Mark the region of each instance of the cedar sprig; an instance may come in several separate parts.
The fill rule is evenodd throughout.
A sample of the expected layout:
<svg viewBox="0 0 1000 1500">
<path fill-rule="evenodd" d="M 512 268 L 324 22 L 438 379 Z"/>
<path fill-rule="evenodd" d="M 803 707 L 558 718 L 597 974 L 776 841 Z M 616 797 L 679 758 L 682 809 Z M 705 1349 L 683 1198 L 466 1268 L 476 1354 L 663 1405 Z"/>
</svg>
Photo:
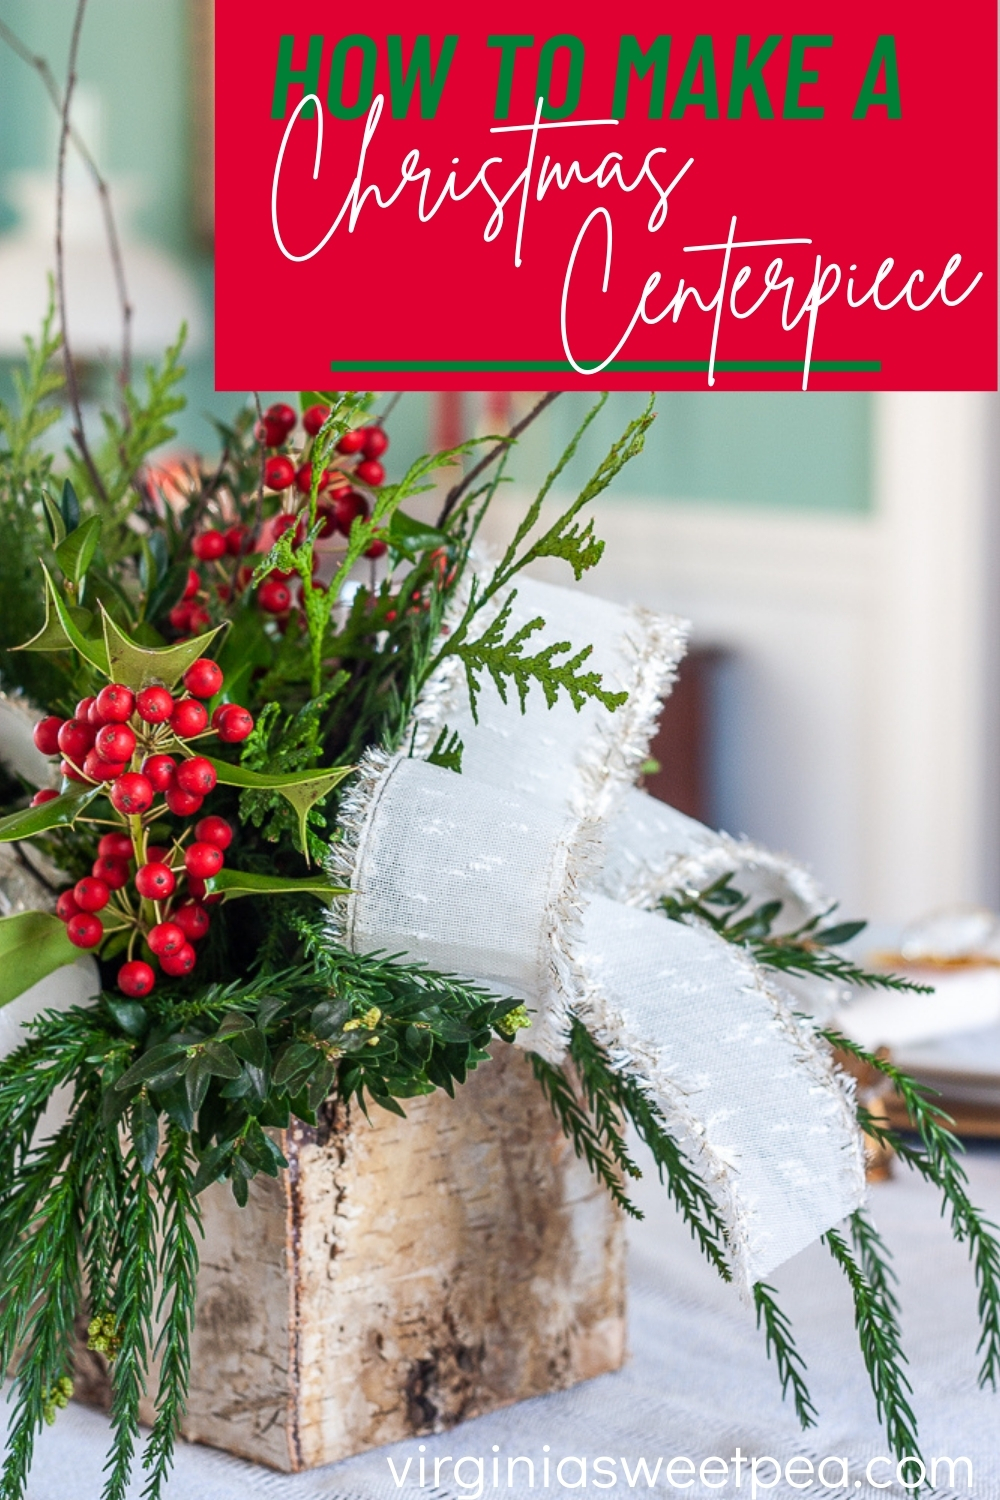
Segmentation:
<svg viewBox="0 0 1000 1500">
<path fill-rule="evenodd" d="M 611 1139 L 619 1144 L 621 1150 L 607 1149 L 608 1136 L 581 1101 L 565 1071 L 532 1051 L 530 1059 L 534 1075 L 564 1133 L 573 1145 L 576 1156 L 587 1164 L 590 1171 L 607 1190 L 615 1203 L 632 1218 L 640 1220 L 643 1216 L 622 1187 L 619 1158 L 625 1149 L 616 1126 L 611 1133 Z"/>
<path fill-rule="evenodd" d="M 840 1231 L 831 1229 L 821 1238 L 847 1279 L 854 1300 L 855 1320 L 861 1351 L 875 1398 L 878 1417 L 884 1423 L 888 1441 L 899 1462 L 912 1457 L 922 1463 L 917 1436 L 917 1421 L 908 1400 L 912 1387 L 903 1369 L 907 1360 L 902 1349 L 894 1299 L 886 1297 L 884 1289 L 872 1282 L 859 1265 Z M 870 1251 L 871 1243 L 869 1238 L 865 1243 Z"/>
<path fill-rule="evenodd" d="M 614 1067 L 606 1051 L 577 1017 L 572 1018 L 568 1051 L 583 1100 L 565 1071 L 530 1053 L 536 1078 L 574 1148 L 624 1211 L 638 1220 L 644 1216 L 623 1191 L 622 1176 L 641 1177 L 641 1172 L 628 1150 L 623 1133 L 623 1120 L 629 1120 L 652 1154 L 661 1179 L 704 1255 L 723 1281 L 732 1281 L 725 1223 L 710 1192 L 668 1130 L 661 1110 L 635 1078 Z M 814 1424 L 815 1410 L 804 1379 L 805 1364 L 797 1349 L 787 1315 L 778 1307 L 774 1289 L 760 1282 L 753 1289 L 759 1328 L 763 1321 L 767 1353 L 775 1360 L 784 1397 L 791 1388 L 795 1410 L 803 1429 Z"/>
<path fill-rule="evenodd" d="M 172 1466 L 174 1446 L 186 1405 L 191 1359 L 191 1335 L 194 1321 L 199 1263 L 197 1238 L 203 1233 L 200 1211 L 194 1192 L 194 1173 L 189 1135 L 175 1124 L 169 1124 L 159 1173 L 163 1189 L 163 1233 L 159 1267 L 161 1292 L 157 1312 L 162 1324 L 154 1355 L 161 1356 L 156 1417 L 141 1461 L 148 1475 L 143 1491 L 144 1500 L 156 1500 Z"/>
<path fill-rule="evenodd" d="M 880 988 L 898 992 L 929 993 L 930 987 L 891 973 L 868 970 L 833 950 L 857 937 L 868 924 L 863 921 L 846 921 L 824 926 L 836 908 L 832 907 L 785 933 L 774 933 L 774 926 L 784 907 L 780 900 L 770 900 L 749 911 L 750 899 L 733 886 L 733 872 L 728 872 L 699 892 L 670 893 L 660 899 L 660 907 L 671 920 L 702 922 L 726 940 L 746 947 L 759 964 L 776 972 L 865 988 Z"/>
<path fill-rule="evenodd" d="M 977 1351 L 983 1354 L 978 1383 L 996 1390 L 1000 1379 L 1000 1248 L 995 1225 L 984 1216 L 968 1196 L 968 1178 L 958 1158 L 964 1147 L 948 1127 L 953 1121 L 928 1097 L 928 1091 L 888 1060 L 870 1052 L 840 1032 L 828 1026 L 820 1031 L 829 1043 L 886 1076 L 903 1104 L 922 1145 L 917 1146 L 862 1105 L 858 1107 L 858 1118 L 863 1130 L 881 1145 L 891 1148 L 906 1165 L 939 1189 L 942 1195 L 942 1213 L 948 1211 L 955 1240 L 968 1245 L 978 1291 L 978 1311 L 981 1333 Z"/>
<path fill-rule="evenodd" d="M 766 1354 L 775 1361 L 780 1381 L 783 1399 L 787 1399 L 787 1393 L 791 1390 L 796 1414 L 803 1431 L 816 1425 L 817 1412 L 804 1380 L 805 1363 L 794 1342 L 789 1318 L 777 1304 L 775 1289 L 764 1282 L 758 1282 L 752 1287 L 758 1328 L 764 1327 Z"/>
</svg>

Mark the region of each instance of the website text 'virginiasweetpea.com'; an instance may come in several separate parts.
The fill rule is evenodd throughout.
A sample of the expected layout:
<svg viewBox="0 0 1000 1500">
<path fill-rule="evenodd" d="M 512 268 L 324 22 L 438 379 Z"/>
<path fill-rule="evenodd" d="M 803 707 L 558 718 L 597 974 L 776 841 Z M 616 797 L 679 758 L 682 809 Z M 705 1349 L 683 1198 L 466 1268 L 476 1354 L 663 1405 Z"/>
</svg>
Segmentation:
<svg viewBox="0 0 1000 1500">
<path fill-rule="evenodd" d="M 496 1444 L 489 1455 L 426 1455 L 426 1445 L 420 1444 L 417 1457 L 386 1458 L 396 1487 L 440 1488 L 459 1492 L 463 1500 L 478 1500 L 494 1490 L 550 1489 L 556 1491 L 682 1489 L 737 1489 L 758 1500 L 782 1484 L 792 1490 L 855 1491 L 862 1489 L 918 1491 L 928 1484 L 933 1488 L 946 1487 L 948 1491 L 974 1492 L 972 1462 L 966 1457 L 895 1458 L 881 1455 L 860 1463 L 834 1454 L 820 1459 L 797 1456 L 782 1461 L 767 1455 L 744 1455 L 738 1446 L 729 1459 L 714 1455 L 698 1459 L 682 1455 L 648 1457 L 555 1455 L 547 1444 L 536 1457 L 502 1455 Z"/>
</svg>

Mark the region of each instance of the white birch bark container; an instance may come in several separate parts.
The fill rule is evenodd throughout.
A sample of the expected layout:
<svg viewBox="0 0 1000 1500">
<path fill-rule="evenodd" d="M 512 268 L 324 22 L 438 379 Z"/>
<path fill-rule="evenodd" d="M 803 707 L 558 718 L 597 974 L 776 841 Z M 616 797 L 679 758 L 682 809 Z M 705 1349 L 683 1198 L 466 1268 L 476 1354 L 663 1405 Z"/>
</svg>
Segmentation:
<svg viewBox="0 0 1000 1500">
<path fill-rule="evenodd" d="M 245 1210 L 236 1206 L 227 1183 L 213 1186 L 201 1198 L 206 1218 L 185 1436 L 289 1473 L 328 1463 L 378 1445 L 449 1428 L 461 1420 L 619 1368 L 625 1356 L 624 1230 L 620 1214 L 574 1153 L 543 1098 L 523 1053 L 500 1044 L 493 1062 L 476 1070 L 452 1100 L 441 1093 L 407 1102 L 405 1122 L 373 1107 L 371 1126 L 356 1109 L 332 1108 L 320 1130 L 294 1125 L 282 1144 L 291 1166 L 278 1180 L 256 1178 Z M 106 1385 L 99 1357 L 81 1353 L 77 1396 L 105 1405 Z"/>
</svg>

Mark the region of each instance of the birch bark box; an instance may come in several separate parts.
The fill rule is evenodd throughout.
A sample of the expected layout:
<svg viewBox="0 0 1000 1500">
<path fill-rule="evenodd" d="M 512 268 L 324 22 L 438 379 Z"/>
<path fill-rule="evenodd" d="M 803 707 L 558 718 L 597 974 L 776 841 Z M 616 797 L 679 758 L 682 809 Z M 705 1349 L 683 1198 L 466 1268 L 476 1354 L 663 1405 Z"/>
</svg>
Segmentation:
<svg viewBox="0 0 1000 1500">
<path fill-rule="evenodd" d="M 385 1443 L 448 1428 L 461 1420 L 619 1368 L 625 1356 L 624 1232 L 620 1213 L 571 1148 L 541 1093 L 523 1053 L 501 1045 L 451 1100 L 442 1094 L 406 1101 L 406 1121 L 373 1108 L 371 1126 L 358 1111 L 333 1107 L 317 1130 L 296 1123 L 283 1141 L 289 1167 L 279 1180 L 256 1178 L 247 1208 L 238 1208 L 227 1184 L 214 1184 L 202 1197 L 205 1225 L 185 1437 L 285 1471 L 304 1470 Z M 97 1356 L 82 1354 L 78 1393 L 103 1405 L 104 1380 Z"/>
</svg>

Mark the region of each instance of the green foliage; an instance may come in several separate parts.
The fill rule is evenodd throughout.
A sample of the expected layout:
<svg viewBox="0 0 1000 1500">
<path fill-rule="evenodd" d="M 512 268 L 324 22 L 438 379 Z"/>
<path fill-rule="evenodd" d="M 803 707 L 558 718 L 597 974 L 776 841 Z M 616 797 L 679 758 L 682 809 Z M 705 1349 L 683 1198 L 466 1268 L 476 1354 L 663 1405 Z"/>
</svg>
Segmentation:
<svg viewBox="0 0 1000 1500">
<path fill-rule="evenodd" d="M 38 1016 L 24 1045 L 0 1063 L 0 1279 L 7 1290 L 0 1306 L 0 1378 L 14 1378 L 14 1414 L 0 1491 L 5 1500 L 22 1500 L 37 1430 L 54 1415 L 73 1364 L 74 1323 L 89 1301 L 93 1341 L 112 1357 L 112 1442 L 104 1498 L 123 1500 L 139 1442 L 139 1403 L 154 1350 L 153 1321 L 160 1318 L 157 1417 L 145 1450 L 146 1497 L 156 1497 L 169 1470 L 187 1387 L 200 1229 L 197 1193 L 211 1181 L 226 1177 L 241 1204 L 256 1173 L 276 1175 L 284 1160 L 267 1127 L 287 1125 L 292 1113 L 312 1124 L 329 1095 L 402 1113 L 398 1100 L 461 1084 L 470 1069 L 487 1060 L 490 1039 L 505 1036 L 518 1005 L 415 965 L 328 948 L 317 924 L 299 923 L 306 959 L 296 969 L 206 991 L 187 1000 L 155 995 L 142 1004 L 104 995 L 95 1005 Z M 70 1120 L 51 1140 L 31 1145 L 38 1123 L 53 1092 L 68 1081 L 76 1091 Z"/>
<path fill-rule="evenodd" d="M 815 1425 L 817 1413 L 804 1381 L 805 1364 L 795 1345 L 788 1316 L 777 1306 L 774 1288 L 763 1282 L 757 1282 L 753 1288 L 758 1330 L 763 1325 L 765 1336 L 765 1345 L 768 1356 L 774 1359 L 778 1372 L 783 1399 L 791 1389 L 796 1414 L 803 1431 Z"/>
<path fill-rule="evenodd" d="M 761 965 L 776 972 L 867 988 L 879 988 L 899 992 L 929 993 L 930 988 L 894 974 L 867 970 L 832 949 L 855 938 L 868 924 L 856 921 L 839 923 L 831 927 L 823 927 L 833 909 L 811 918 L 793 931 L 777 935 L 773 929 L 783 907 L 780 901 L 769 901 L 748 912 L 749 900 L 732 885 L 733 876 L 729 872 L 700 892 L 662 897 L 660 907 L 671 920 L 702 922 L 728 941 L 744 946 Z"/>
<path fill-rule="evenodd" d="M 872 1282 L 858 1264 L 840 1231 L 831 1229 L 822 1237 L 833 1258 L 848 1280 L 855 1306 L 855 1321 L 862 1353 L 874 1395 L 879 1419 L 884 1422 L 889 1443 L 898 1461 L 910 1457 L 920 1459 L 916 1430 L 916 1419 L 907 1398 L 912 1388 L 902 1368 L 907 1361 L 902 1349 L 893 1299 L 886 1296 L 884 1286 Z M 870 1238 L 861 1240 L 869 1252 L 872 1242 Z"/>
<path fill-rule="evenodd" d="M 968 1178 L 958 1158 L 964 1148 L 949 1128 L 950 1118 L 929 1099 L 927 1091 L 891 1062 L 871 1053 L 832 1027 L 820 1033 L 835 1047 L 861 1061 L 887 1078 L 903 1103 L 922 1144 L 916 1146 L 861 1105 L 858 1110 L 859 1122 L 867 1134 L 881 1144 L 890 1147 L 907 1166 L 938 1188 L 942 1195 L 942 1212 L 948 1212 L 956 1241 L 967 1244 L 978 1290 L 978 1308 L 981 1333 L 978 1350 L 982 1355 L 979 1382 L 996 1390 L 1000 1373 L 1000 1243 L 995 1234 L 996 1228 L 968 1198 Z"/>
<path fill-rule="evenodd" d="M 273 701 L 264 708 L 243 751 L 240 765 L 246 770 L 266 774 L 271 778 L 315 769 L 324 754 L 323 725 L 329 706 L 349 679 L 346 672 L 337 672 L 325 692 L 309 700 L 295 714 L 283 714 L 279 703 Z M 303 810 L 288 796 L 288 788 L 246 788 L 240 795 L 240 819 L 260 829 L 264 838 L 273 844 L 287 836 L 299 852 L 306 853 L 319 864 L 324 860 L 331 832 L 321 804 L 333 785 L 322 789 L 318 798 Z"/>
<path fill-rule="evenodd" d="M 610 710 L 620 707 L 627 699 L 626 692 L 614 693 L 604 688 L 599 673 L 582 671 L 582 666 L 592 653 L 592 646 L 584 646 L 561 662 L 555 659 L 573 651 L 571 643 L 566 641 L 552 643 L 532 655 L 524 655 L 524 646 L 530 636 L 544 627 L 544 620 L 537 616 L 504 639 L 516 594 L 513 590 L 495 618 L 478 639 L 461 643 L 454 648 L 465 669 L 473 715 L 478 723 L 477 705 L 483 671 L 490 675 L 502 700 L 506 704 L 509 683 L 514 686 L 523 713 L 530 685 L 534 682 L 541 688 L 549 709 L 557 702 L 561 689 L 568 696 L 578 713 L 588 699 L 596 699 Z"/>
<path fill-rule="evenodd" d="M 444 726 L 440 731 L 435 743 L 427 757 L 428 762 L 461 775 L 464 746 L 458 731 L 449 732 L 448 727 Z"/>
<path fill-rule="evenodd" d="M 122 391 L 123 412 L 103 411 L 104 440 L 93 455 L 103 483 L 104 495 L 98 495 L 88 466 L 77 449 L 67 449 L 70 476 L 79 494 L 93 505 L 98 505 L 102 523 L 102 548 L 105 567 L 113 567 L 137 550 L 137 537 L 128 523 L 137 499 L 134 489 L 141 466 L 150 454 L 177 435 L 170 419 L 185 406 L 178 387 L 186 372 L 180 358 L 186 338 L 186 328 L 182 328 L 177 340 L 166 351 L 161 365 L 145 367 L 145 390 L 141 393 L 131 386 Z"/>
<path fill-rule="evenodd" d="M 44 495 L 53 462 L 40 443 L 60 412 L 54 399 L 62 388 L 62 378 L 52 366 L 62 340 L 53 332 L 54 313 L 51 303 L 38 342 L 25 339 L 26 357 L 24 370 L 14 369 L 15 403 L 9 407 L 0 401 L 0 526 L 4 539 L 0 554 L 0 686 L 9 691 L 18 687 L 40 701 L 57 698 L 64 688 L 64 673 L 59 664 L 11 655 L 12 648 L 36 632 L 43 620 L 44 609 L 38 586 L 37 559 L 48 553 L 50 541 L 44 518 Z"/>
</svg>

